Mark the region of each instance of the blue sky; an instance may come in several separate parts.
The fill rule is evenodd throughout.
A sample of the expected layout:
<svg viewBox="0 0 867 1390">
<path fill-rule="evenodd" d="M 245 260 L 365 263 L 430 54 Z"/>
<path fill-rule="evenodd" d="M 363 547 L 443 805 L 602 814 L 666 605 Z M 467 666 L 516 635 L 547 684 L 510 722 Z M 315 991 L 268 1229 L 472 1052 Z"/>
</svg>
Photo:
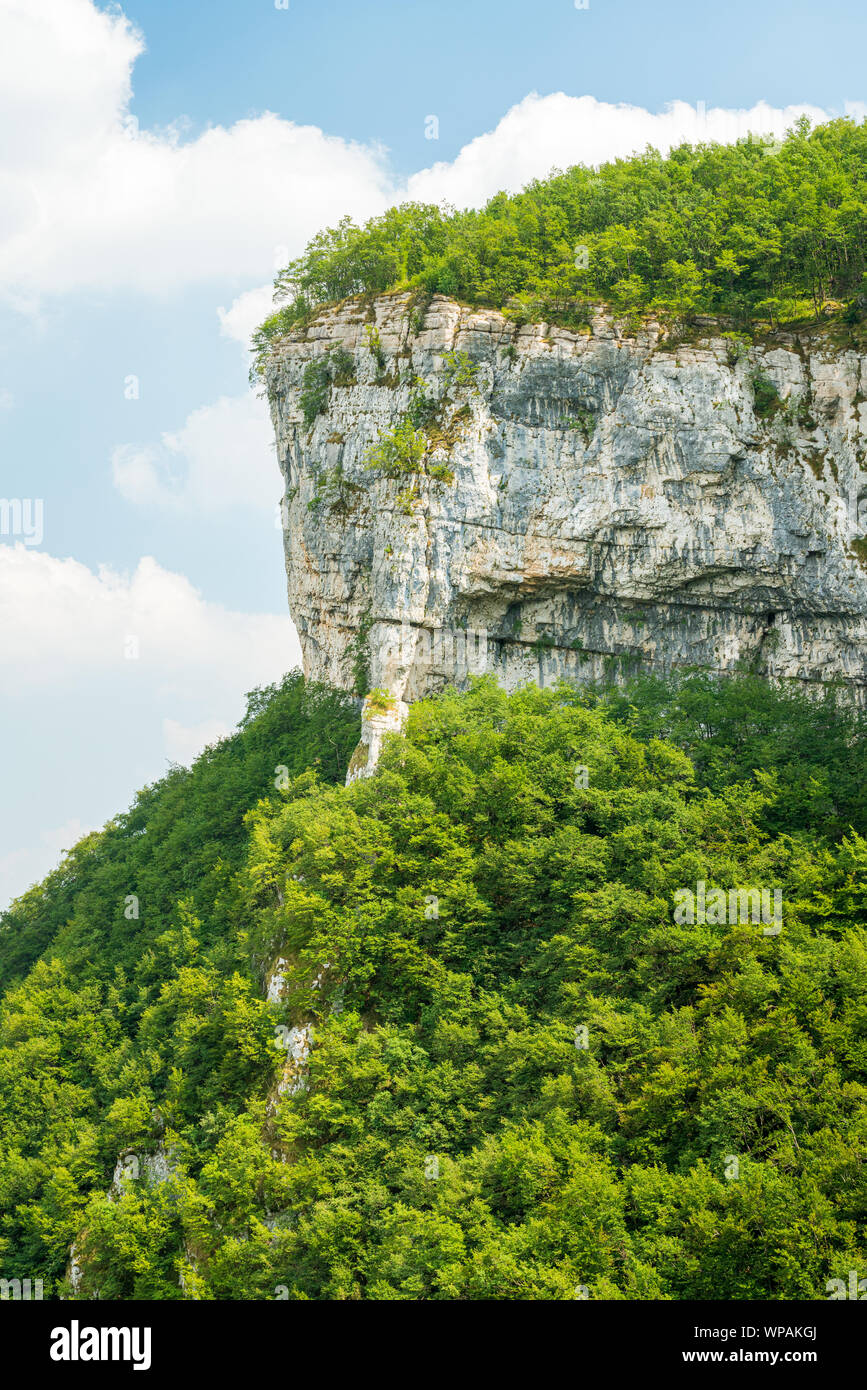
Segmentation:
<svg viewBox="0 0 867 1390">
<path fill-rule="evenodd" d="M 139 64 L 133 109 L 146 125 L 170 122 L 182 110 L 198 128 L 213 120 L 232 121 L 266 108 L 362 140 L 381 140 L 391 149 L 396 168 L 407 175 L 428 162 L 419 110 L 440 114 L 440 158 L 450 159 L 474 136 L 493 127 L 506 110 L 530 91 L 592 94 L 603 102 L 629 102 L 655 110 L 671 99 L 748 108 L 762 99 L 779 106 L 805 100 L 827 108 L 863 96 L 863 55 L 867 41 L 867 11 L 854 0 L 835 0 L 820 5 L 799 0 L 733 0 L 704 6 L 685 0 L 592 0 L 587 11 L 576 11 L 573 0 L 341 0 L 290 0 L 289 10 L 277 13 L 270 3 L 141 0 L 125 10 L 146 32 L 151 53 Z"/>
<path fill-rule="evenodd" d="M 0 0 L 0 498 L 40 500 L 45 513 L 42 536 L 0 535 L 0 716 L 6 736 L 0 827 L 0 905 L 46 871 L 77 836 L 128 805 L 135 790 L 230 727 L 242 711 L 244 691 L 294 665 L 298 647 L 286 608 L 280 536 L 273 520 L 281 492 L 263 406 L 247 389 L 246 334 L 268 307 L 268 284 L 277 265 L 344 212 L 364 218 L 406 195 L 466 205 L 570 162 L 589 162 L 680 139 L 734 138 L 744 129 L 785 130 L 796 110 L 864 115 L 867 10 L 860 1 L 732 3 L 703 8 L 673 0 L 593 0 L 582 10 L 570 0 L 440 0 L 436 3 L 340 0 L 235 0 L 135 0 L 120 9 L 81 0 Z M 425 138 L 429 116 L 438 118 L 438 139 Z"/>
</svg>

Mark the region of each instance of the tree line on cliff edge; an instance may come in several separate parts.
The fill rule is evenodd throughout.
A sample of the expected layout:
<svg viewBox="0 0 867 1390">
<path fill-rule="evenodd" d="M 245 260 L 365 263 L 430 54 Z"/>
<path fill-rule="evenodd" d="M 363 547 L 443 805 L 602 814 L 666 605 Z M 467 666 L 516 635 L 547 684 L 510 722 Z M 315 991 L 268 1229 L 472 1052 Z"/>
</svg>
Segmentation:
<svg viewBox="0 0 867 1390">
<path fill-rule="evenodd" d="M 83 841 L 58 870 L 3 915 L 0 928 L 0 1277 L 44 1279 L 47 1297 L 61 1294 L 72 1241 L 82 1270 L 81 1295 L 113 1299 L 826 1298 L 827 1280 L 867 1274 L 864 1221 L 867 1204 L 867 871 L 865 719 L 830 694 L 817 705 L 751 678 L 642 680 L 623 690 L 527 689 L 508 695 L 489 680 L 412 706 L 405 734 L 390 741 L 374 778 L 341 786 L 359 722 L 351 701 L 295 677 L 254 697 L 241 730 L 139 795 L 131 811 Z M 777 935 L 747 921 L 678 923 L 672 895 L 696 884 L 781 888 L 785 908 Z M 313 1024 L 305 1086 L 278 1091 L 289 1028 Z M 267 1003 L 263 977 L 283 957 L 286 999 Z M 145 1156 L 165 1154 L 166 1181 L 149 1180 Z M 118 1155 L 126 1155 L 127 1182 L 107 1196 Z"/>
<path fill-rule="evenodd" d="M 358 227 L 349 217 L 319 234 L 275 279 L 275 300 L 287 300 L 259 329 L 253 345 L 260 368 L 275 337 L 308 320 L 323 305 L 349 297 L 409 288 L 421 295 L 447 294 L 469 304 L 505 308 L 517 317 L 579 326 L 587 321 L 591 302 L 602 300 L 626 316 L 651 311 L 671 320 L 705 313 L 730 319 L 736 330 L 816 317 L 828 300 L 846 304 L 849 322 L 863 321 L 867 295 L 867 124 L 839 118 L 812 129 L 805 116 L 781 142 L 750 136 L 731 144 L 681 145 L 664 157 L 653 149 L 591 168 L 578 165 L 531 183 L 519 194 L 499 193 L 478 211 L 407 202 Z"/>
</svg>

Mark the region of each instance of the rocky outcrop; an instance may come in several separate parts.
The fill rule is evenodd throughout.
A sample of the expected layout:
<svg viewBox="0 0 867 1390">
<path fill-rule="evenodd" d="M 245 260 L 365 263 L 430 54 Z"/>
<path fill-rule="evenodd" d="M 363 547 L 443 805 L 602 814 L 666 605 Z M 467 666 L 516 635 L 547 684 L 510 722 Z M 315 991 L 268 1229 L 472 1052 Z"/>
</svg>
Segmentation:
<svg viewBox="0 0 867 1390">
<path fill-rule="evenodd" d="M 177 1163 L 177 1156 L 161 1142 L 153 1153 L 140 1152 L 133 1150 L 126 1150 L 118 1156 L 108 1194 L 111 1200 L 121 1197 L 132 1184 L 142 1180 L 149 1186 L 155 1186 L 168 1181 L 175 1176 L 178 1170 Z"/>
<path fill-rule="evenodd" d="M 690 665 L 725 673 L 740 666 L 814 685 L 840 679 L 861 696 L 867 684 L 867 586 L 864 514 L 867 510 L 867 358 L 820 335 L 779 334 L 763 346 L 743 345 L 713 329 L 690 346 L 672 346 L 653 322 L 630 335 L 602 311 L 580 333 L 541 324 L 518 326 L 497 312 L 469 309 L 441 296 L 424 305 L 398 293 L 325 310 L 309 329 L 278 342 L 265 378 L 286 490 L 283 507 L 289 600 L 309 676 L 375 696 L 354 775 L 370 769 L 374 719 L 398 721 L 402 704 L 475 672 L 492 671 L 508 688 L 526 680 L 601 679 L 638 667 L 663 672 Z"/>
<path fill-rule="evenodd" d="M 292 1026 L 280 1025 L 275 1026 L 275 1045 L 286 1057 L 269 1099 L 268 1108 L 269 1114 L 273 1114 L 281 1097 L 287 1094 L 294 1095 L 306 1089 L 308 1082 L 309 1056 L 314 1040 L 314 1025 L 308 1020 Z M 279 1004 L 284 1002 L 290 963 L 286 957 L 278 956 L 266 972 L 265 985 L 266 1000 L 270 1003 Z M 320 988 L 327 966 L 323 966 L 313 983 L 313 988 Z"/>
<path fill-rule="evenodd" d="M 120 1199 L 141 1180 L 150 1188 L 170 1181 L 178 1172 L 176 1152 L 160 1141 L 152 1153 L 128 1149 L 118 1155 L 113 1173 L 112 1180 L 106 1195 L 111 1202 Z M 85 1293 L 91 1274 L 81 1247 L 86 1232 L 81 1232 L 71 1246 L 64 1277 L 73 1298 L 87 1297 L 100 1298 L 98 1288 Z M 155 1111 L 154 1118 L 159 1119 Z"/>
</svg>

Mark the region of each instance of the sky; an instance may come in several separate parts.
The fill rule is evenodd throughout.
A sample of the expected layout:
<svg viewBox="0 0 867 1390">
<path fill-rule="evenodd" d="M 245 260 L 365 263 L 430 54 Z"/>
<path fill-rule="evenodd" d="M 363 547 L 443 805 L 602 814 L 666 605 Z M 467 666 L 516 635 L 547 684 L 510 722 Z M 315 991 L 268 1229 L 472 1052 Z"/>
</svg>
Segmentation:
<svg viewBox="0 0 867 1390">
<path fill-rule="evenodd" d="M 246 690 L 278 679 L 301 659 L 286 601 L 278 511 L 281 489 L 265 404 L 247 385 L 249 333 L 269 310 L 272 275 L 319 230 L 347 214 L 363 220 L 408 197 L 469 207 L 557 168 L 689 140 L 734 139 L 749 130 L 782 134 L 799 114 L 865 116 L 867 12 L 862 0 L 733 0 L 709 8 L 674 0 L 367 0 L 130 0 L 124 7 L 83 0 L 0 0 L 0 723 L 4 732 L 0 809 L 0 908 L 45 874 L 76 839 L 126 808 L 138 790 L 231 729 L 244 710 Z"/>
</svg>

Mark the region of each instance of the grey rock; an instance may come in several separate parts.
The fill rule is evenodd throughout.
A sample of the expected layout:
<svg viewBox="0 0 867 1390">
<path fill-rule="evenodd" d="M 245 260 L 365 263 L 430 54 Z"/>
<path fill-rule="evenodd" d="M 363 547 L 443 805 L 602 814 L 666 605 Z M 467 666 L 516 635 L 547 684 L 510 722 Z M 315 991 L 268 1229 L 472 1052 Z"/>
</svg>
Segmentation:
<svg viewBox="0 0 867 1390">
<path fill-rule="evenodd" d="M 352 690 L 362 670 L 365 688 L 387 690 L 397 724 L 405 704 L 476 671 L 492 671 L 504 685 L 610 678 L 638 668 L 665 673 L 690 665 L 724 673 L 740 666 L 814 687 L 839 679 L 861 700 L 867 687 L 867 468 L 867 357 L 792 333 L 775 348 L 752 347 L 732 363 L 731 344 L 720 335 L 670 349 L 653 322 L 631 337 L 603 310 L 585 333 L 539 324 L 518 327 L 501 314 L 434 297 L 421 322 L 409 294 L 394 294 L 326 309 L 307 332 L 291 334 L 276 345 L 265 380 L 285 483 L 284 528 L 290 611 L 299 631 L 306 675 Z M 369 450 L 404 417 L 417 378 L 438 403 L 440 436 L 428 459 L 451 470 L 453 481 L 422 479 L 413 498 L 406 479 L 388 478 L 365 467 Z M 354 359 L 354 373 L 332 385 L 324 410 L 308 426 L 300 402 L 306 366 L 341 345 Z M 755 374 L 771 380 L 780 398 L 764 416 L 756 412 Z M 448 371 L 450 352 L 472 359 L 463 383 Z M 378 332 L 385 363 L 381 369 L 364 333 L 369 322 Z M 358 763 L 354 776 L 371 771 L 376 753 Z M 377 739 L 389 724 L 380 703 Z"/>
</svg>

